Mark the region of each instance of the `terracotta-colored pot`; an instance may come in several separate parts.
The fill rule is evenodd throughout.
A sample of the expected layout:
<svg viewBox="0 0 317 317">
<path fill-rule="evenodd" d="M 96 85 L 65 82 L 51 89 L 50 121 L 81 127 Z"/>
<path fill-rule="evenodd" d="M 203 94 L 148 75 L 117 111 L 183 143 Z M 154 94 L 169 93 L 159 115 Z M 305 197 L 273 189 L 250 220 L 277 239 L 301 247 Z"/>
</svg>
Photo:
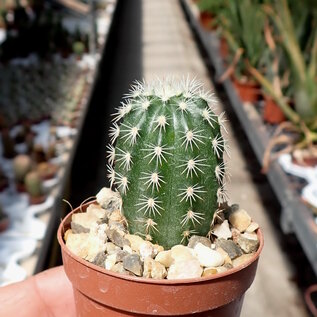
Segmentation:
<svg viewBox="0 0 317 317">
<path fill-rule="evenodd" d="M 9 223 L 9 218 L 7 217 L 5 217 L 1 219 L 0 222 L 0 233 L 6 231 L 9 226 L 10 222 Z"/>
<path fill-rule="evenodd" d="M 25 193 L 26 191 L 25 184 L 20 182 L 16 182 L 16 190 L 20 193 Z"/>
<path fill-rule="evenodd" d="M 150 316 L 154 315 L 169 316 L 193 316 L 226 317 L 236 317 L 240 316 L 244 295 L 254 280 L 259 256 L 263 247 L 263 237 L 259 229 L 258 234 L 260 242 L 259 248 L 254 257 L 240 266 L 223 273 L 208 277 L 194 279 L 172 280 L 158 280 L 134 277 L 111 272 L 86 261 L 76 256 L 69 251 L 64 242 L 63 237 L 66 230 L 70 228 L 72 214 L 80 211 L 79 207 L 65 217 L 58 228 L 58 241 L 61 246 L 64 269 L 73 286 L 77 315 L 82 317 L 87 316 L 99 317 L 104 316 Z M 83 212 L 89 204 L 82 206 Z"/>
<path fill-rule="evenodd" d="M 215 28 L 212 24 L 214 17 L 214 15 L 209 12 L 203 11 L 205 12 L 200 12 L 200 22 L 203 28 L 210 31 L 215 29 Z"/>
<path fill-rule="evenodd" d="M 286 118 L 283 112 L 273 99 L 269 96 L 265 94 L 263 94 L 265 103 L 264 106 L 263 117 L 264 121 L 265 121 L 272 124 L 278 124 L 286 120 Z"/>
<path fill-rule="evenodd" d="M 32 205 L 40 204 L 44 202 L 46 200 L 46 196 L 45 195 L 39 196 L 33 196 L 29 195 L 29 203 Z"/>
<path fill-rule="evenodd" d="M 250 81 L 244 82 L 238 81 L 235 77 L 233 80 L 234 88 L 238 91 L 240 99 L 244 102 L 249 102 L 254 103 L 258 101 L 259 100 L 260 92 L 260 88 L 258 84 L 254 82 L 248 82 Z"/>
<path fill-rule="evenodd" d="M 223 37 L 221 37 L 220 40 L 219 48 L 221 56 L 222 56 L 224 60 L 225 59 L 228 57 L 229 53 L 229 46 L 225 38 Z"/>
<path fill-rule="evenodd" d="M 317 157 L 310 156 L 302 157 L 300 162 L 296 157 L 292 156 L 292 163 L 300 166 L 307 167 L 316 167 L 317 165 Z"/>
</svg>

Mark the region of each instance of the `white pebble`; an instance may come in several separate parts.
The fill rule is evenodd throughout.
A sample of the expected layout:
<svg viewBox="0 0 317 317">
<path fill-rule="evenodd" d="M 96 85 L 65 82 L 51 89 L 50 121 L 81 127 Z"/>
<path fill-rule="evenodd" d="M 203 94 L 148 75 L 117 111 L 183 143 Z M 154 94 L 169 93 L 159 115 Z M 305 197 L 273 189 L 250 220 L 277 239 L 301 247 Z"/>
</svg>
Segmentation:
<svg viewBox="0 0 317 317">
<path fill-rule="evenodd" d="M 224 263 L 224 259 L 222 255 L 218 252 L 207 247 L 200 243 L 199 243 L 195 246 L 194 250 L 201 266 L 208 267 L 216 267 L 220 266 Z"/>
</svg>

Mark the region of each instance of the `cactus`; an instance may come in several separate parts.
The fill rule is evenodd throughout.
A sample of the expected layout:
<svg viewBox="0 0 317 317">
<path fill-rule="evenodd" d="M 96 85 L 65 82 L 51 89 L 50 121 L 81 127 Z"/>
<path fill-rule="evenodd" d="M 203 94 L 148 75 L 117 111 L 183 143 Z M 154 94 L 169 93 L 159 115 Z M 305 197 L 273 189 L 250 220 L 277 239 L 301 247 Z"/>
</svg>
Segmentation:
<svg viewBox="0 0 317 317">
<path fill-rule="evenodd" d="M 30 157 L 28 155 L 20 154 L 15 157 L 13 161 L 13 167 L 14 175 L 16 182 L 21 184 L 22 183 L 24 182 L 24 179 L 27 173 L 31 170 L 32 166 L 32 161 Z"/>
<path fill-rule="evenodd" d="M 226 165 L 223 160 L 223 152 L 227 150 L 227 143 L 220 132 L 225 120 L 223 113 L 218 116 L 214 113 L 212 107 L 216 102 L 212 94 L 202 91 L 202 85 L 194 80 L 186 79 L 179 83 L 167 79 L 149 84 L 137 82 L 132 88 L 125 101 L 114 116 L 114 123 L 109 132 L 111 143 L 108 147 L 108 176 L 110 180 L 111 186 L 115 185 L 122 197 L 122 211 L 128 222 L 130 232 L 144 237 L 167 248 L 180 243 L 184 243 L 192 234 L 207 235 L 210 231 L 210 227 L 215 213 L 221 204 L 227 200 L 227 195 L 224 187 L 226 176 Z"/>
<path fill-rule="evenodd" d="M 42 181 L 41 177 L 40 176 L 37 171 L 32 171 L 27 174 L 24 181 L 25 183 L 26 189 L 30 196 L 33 197 L 39 197 L 43 196 Z"/>
</svg>

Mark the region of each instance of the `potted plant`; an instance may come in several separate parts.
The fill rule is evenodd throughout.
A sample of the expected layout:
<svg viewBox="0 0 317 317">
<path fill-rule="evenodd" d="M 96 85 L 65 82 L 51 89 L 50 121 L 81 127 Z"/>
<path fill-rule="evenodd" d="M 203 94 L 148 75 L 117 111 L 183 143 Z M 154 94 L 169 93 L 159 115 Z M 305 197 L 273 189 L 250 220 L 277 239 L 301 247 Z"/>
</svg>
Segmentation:
<svg viewBox="0 0 317 317">
<path fill-rule="evenodd" d="M 231 63 L 224 74 L 220 77 L 220 82 L 233 75 L 233 82 L 234 86 L 237 90 L 242 101 L 255 103 L 259 98 L 259 85 L 249 73 L 246 64 L 247 60 L 253 67 L 260 68 L 262 60 L 263 54 L 266 48 L 263 38 L 264 22 L 264 15 L 259 4 L 248 0 L 240 1 L 227 1 L 225 8 L 219 18 L 222 34 L 229 46 L 231 53 Z"/>
<path fill-rule="evenodd" d="M 287 117 L 288 121 L 281 125 L 272 139 L 266 151 L 264 169 L 267 169 L 268 163 L 268 158 L 273 148 L 277 145 L 284 145 L 281 151 L 274 154 L 277 157 L 280 153 L 291 152 L 303 149 L 308 149 L 311 154 L 310 162 L 312 158 L 316 158 L 317 128 L 317 92 L 316 88 L 317 66 L 317 42 L 316 29 L 313 29 L 307 41 L 303 51 L 300 44 L 288 4 L 285 0 L 276 2 L 274 6 L 265 5 L 265 11 L 275 24 L 277 34 L 284 49 L 286 57 L 290 64 L 291 73 L 292 91 L 294 99 L 294 109 L 288 104 L 287 100 L 265 76 L 257 69 L 249 64 L 248 67 L 249 71 L 271 96 Z"/>
<path fill-rule="evenodd" d="M 240 315 L 244 294 L 251 284 L 254 278 L 259 255 L 263 246 L 262 232 L 246 212 L 238 207 L 226 205 L 227 195 L 224 187 L 227 176 L 223 154 L 227 149 L 227 143 L 220 132 L 225 120 L 223 114 L 216 116 L 208 103 L 215 104 L 214 97 L 201 91 L 201 85 L 194 81 L 185 80 L 181 83 L 165 80 L 151 84 L 137 83 L 128 95 L 128 99 L 114 116 L 114 124 L 110 131 L 109 160 L 108 173 L 111 187 L 116 186 L 117 192 L 104 188 L 96 196 L 97 201 L 78 207 L 63 220 L 58 231 L 58 239 L 61 246 L 65 271 L 73 285 L 78 316 L 132 316 L 169 315 L 223 316 L 234 317 Z"/>
<path fill-rule="evenodd" d="M 44 202 L 46 198 L 45 194 L 44 194 L 42 181 L 41 177 L 37 171 L 30 171 L 25 177 L 25 182 L 24 180 L 26 191 L 29 195 L 29 203 L 32 204 L 40 204 Z"/>
<path fill-rule="evenodd" d="M 199 0 L 197 3 L 200 13 L 200 22 L 203 27 L 207 30 L 215 30 L 217 27 L 217 19 L 215 19 L 216 16 L 224 4 L 224 2 L 222 1 L 217 0 L 213 1 L 207 0 Z"/>
</svg>

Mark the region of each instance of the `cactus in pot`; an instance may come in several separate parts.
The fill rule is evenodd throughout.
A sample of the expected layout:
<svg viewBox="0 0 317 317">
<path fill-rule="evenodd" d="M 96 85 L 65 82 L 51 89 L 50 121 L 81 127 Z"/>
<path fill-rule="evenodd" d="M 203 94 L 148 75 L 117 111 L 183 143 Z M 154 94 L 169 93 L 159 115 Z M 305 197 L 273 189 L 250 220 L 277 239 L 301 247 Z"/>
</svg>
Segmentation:
<svg viewBox="0 0 317 317">
<path fill-rule="evenodd" d="M 179 83 L 175 83 L 171 80 L 162 81 L 157 81 L 152 84 L 138 83 L 133 86 L 125 101 L 118 110 L 114 118 L 114 123 L 110 130 L 111 143 L 108 147 L 108 155 L 109 163 L 108 170 L 111 186 L 115 185 L 120 192 L 122 199 L 122 211 L 128 222 L 129 231 L 144 237 L 167 248 L 180 243 L 185 243 L 192 234 L 198 234 L 203 236 L 208 234 L 215 214 L 220 205 L 226 201 L 226 193 L 224 188 L 226 176 L 223 154 L 227 149 L 227 143 L 220 132 L 225 120 L 223 112 L 219 117 L 213 111 L 215 101 L 212 95 L 205 93 L 201 90 L 201 84 L 194 81 L 185 80 Z"/>
<path fill-rule="evenodd" d="M 25 177 L 32 167 L 32 161 L 29 155 L 21 154 L 15 157 L 13 161 L 13 168 L 15 180 L 18 186 L 23 184 L 24 182 Z"/>
<path fill-rule="evenodd" d="M 25 184 L 26 190 L 29 195 L 29 200 L 31 204 L 37 204 L 42 203 L 45 199 L 45 198 L 42 185 L 42 181 L 41 177 L 38 172 L 34 171 L 30 171 L 25 177 Z"/>
</svg>

